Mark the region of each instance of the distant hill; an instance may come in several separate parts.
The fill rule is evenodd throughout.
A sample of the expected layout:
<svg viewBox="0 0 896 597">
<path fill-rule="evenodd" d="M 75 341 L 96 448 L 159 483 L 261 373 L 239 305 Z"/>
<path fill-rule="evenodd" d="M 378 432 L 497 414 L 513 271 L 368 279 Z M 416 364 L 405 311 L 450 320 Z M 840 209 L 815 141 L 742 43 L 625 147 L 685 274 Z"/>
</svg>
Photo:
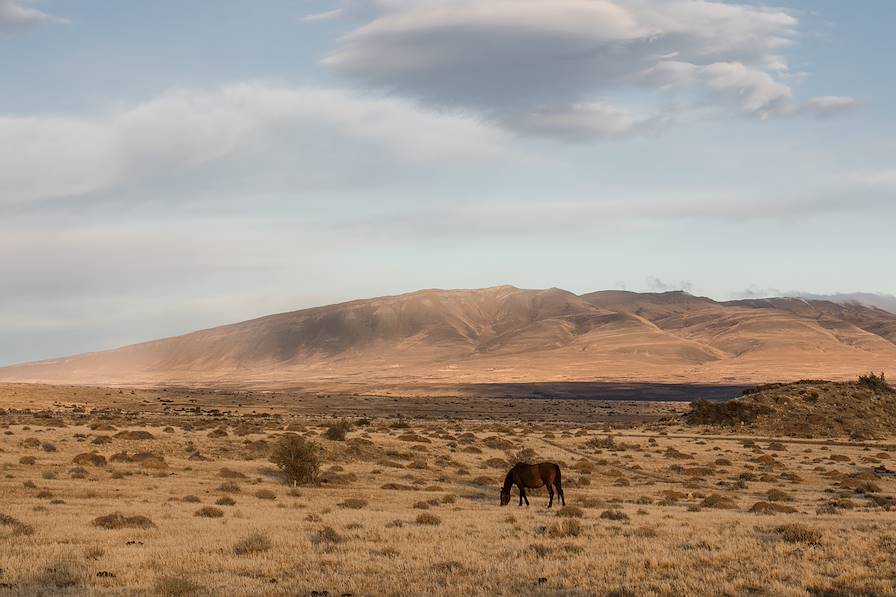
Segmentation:
<svg viewBox="0 0 896 597">
<path fill-rule="evenodd" d="M 721 302 L 680 292 L 646 293 L 603 291 L 579 295 L 560 289 L 530 290 L 501 286 L 476 290 L 428 290 L 295 311 L 106 351 L 0 368 L 0 381 L 138 385 L 228 385 L 265 388 L 298 387 L 318 391 L 424 393 L 434 386 L 449 387 L 466 384 L 577 381 L 644 381 L 674 383 L 753 383 L 807 378 L 848 379 L 870 369 L 883 370 L 896 379 L 896 314 L 855 303 L 789 298 L 757 299 Z"/>
<path fill-rule="evenodd" d="M 843 304 L 848 304 L 855 303 L 878 308 L 896 314 L 896 296 L 891 294 L 871 293 L 840 293 L 829 295 L 818 295 L 804 294 L 800 297 L 815 300 L 825 300 Z"/>
</svg>

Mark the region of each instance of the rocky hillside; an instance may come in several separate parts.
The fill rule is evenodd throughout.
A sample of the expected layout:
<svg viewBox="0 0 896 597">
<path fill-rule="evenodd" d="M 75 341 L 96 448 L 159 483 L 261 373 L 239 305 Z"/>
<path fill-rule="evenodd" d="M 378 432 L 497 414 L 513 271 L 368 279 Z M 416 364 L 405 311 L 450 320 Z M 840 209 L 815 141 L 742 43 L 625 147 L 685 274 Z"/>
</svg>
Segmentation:
<svg viewBox="0 0 896 597">
<path fill-rule="evenodd" d="M 761 385 L 745 391 L 742 397 L 726 402 L 697 401 L 693 403 L 689 412 L 682 417 L 690 425 L 708 425 L 771 435 L 799 437 L 851 437 L 859 440 L 896 435 L 896 390 L 887 384 L 884 377 L 870 374 L 854 382 L 835 382 L 815 380 L 805 380 L 794 383 Z"/>
</svg>

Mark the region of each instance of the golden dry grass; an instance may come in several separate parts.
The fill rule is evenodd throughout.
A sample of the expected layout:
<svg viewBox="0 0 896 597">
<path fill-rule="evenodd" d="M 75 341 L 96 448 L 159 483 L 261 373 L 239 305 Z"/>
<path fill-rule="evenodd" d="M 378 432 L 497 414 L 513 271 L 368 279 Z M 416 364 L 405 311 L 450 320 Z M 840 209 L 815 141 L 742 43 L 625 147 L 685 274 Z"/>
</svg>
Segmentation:
<svg viewBox="0 0 896 597">
<path fill-rule="evenodd" d="M 889 442 L 839 442 L 701 434 L 674 424 L 648 424 L 608 434 L 605 423 L 377 418 L 350 427 L 344 440 L 327 440 L 325 434 L 335 419 L 309 415 L 261 416 L 179 412 L 95 411 L 62 404 L 42 412 L 8 411 L 0 421 L 0 594 L 291 595 L 327 591 L 329 595 L 514 594 L 573 595 L 896 595 L 896 504 L 896 479 L 873 474 L 875 466 L 894 468 L 895 449 Z M 562 465 L 567 507 L 548 510 L 546 491 L 529 491 L 531 507 L 498 506 L 498 490 L 507 464 L 521 456 L 558 462 Z M 266 454 L 287 428 L 323 446 L 319 485 L 292 487 L 282 483 Z M 95 453 L 107 459 L 104 467 L 96 459 L 75 457 Z M 99 435 L 112 437 L 100 446 L 92 443 Z M 57 449 L 48 452 L 39 447 L 47 441 Z"/>
</svg>

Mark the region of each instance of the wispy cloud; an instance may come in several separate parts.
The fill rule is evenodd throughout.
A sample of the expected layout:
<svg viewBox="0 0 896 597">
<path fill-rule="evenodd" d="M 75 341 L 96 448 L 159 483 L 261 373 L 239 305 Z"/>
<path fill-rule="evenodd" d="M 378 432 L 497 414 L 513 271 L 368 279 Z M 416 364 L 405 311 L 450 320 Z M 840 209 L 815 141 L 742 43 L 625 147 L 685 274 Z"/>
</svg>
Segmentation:
<svg viewBox="0 0 896 597">
<path fill-rule="evenodd" d="M 304 15 L 301 19 L 303 22 L 310 23 L 335 19 L 343 15 L 344 10 L 340 8 L 332 10 Z"/>
<path fill-rule="evenodd" d="M 42 199 L 81 196 L 110 189 L 126 182 L 130 189 L 141 184 L 190 186 L 192 175 L 206 182 L 230 180 L 236 175 L 243 184 L 254 182 L 253 193 L 272 188 L 287 190 L 344 184 L 365 172 L 376 172 L 386 162 L 418 165 L 475 162 L 506 154 L 506 136 L 499 130 L 462 116 L 424 111 L 401 99 L 364 96 L 338 89 L 278 86 L 262 83 L 242 83 L 211 90 L 175 90 L 100 117 L 42 115 L 0 116 L 0 206 Z"/>
<path fill-rule="evenodd" d="M 20 0 L 0 0 L 0 33 L 12 31 L 44 23 L 61 22 L 65 22 L 65 19 L 48 14 L 32 6 L 31 2 Z"/>
</svg>

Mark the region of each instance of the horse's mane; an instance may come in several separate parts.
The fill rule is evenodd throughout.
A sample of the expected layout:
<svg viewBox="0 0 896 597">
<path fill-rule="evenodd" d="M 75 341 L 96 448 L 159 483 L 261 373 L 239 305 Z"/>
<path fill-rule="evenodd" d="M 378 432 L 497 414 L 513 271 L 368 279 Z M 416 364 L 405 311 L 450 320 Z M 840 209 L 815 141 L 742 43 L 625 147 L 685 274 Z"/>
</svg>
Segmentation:
<svg viewBox="0 0 896 597">
<path fill-rule="evenodd" d="M 513 483 L 513 468 L 507 474 L 504 481 L 503 488 L 503 492 L 509 492 L 511 487 Z"/>
</svg>

